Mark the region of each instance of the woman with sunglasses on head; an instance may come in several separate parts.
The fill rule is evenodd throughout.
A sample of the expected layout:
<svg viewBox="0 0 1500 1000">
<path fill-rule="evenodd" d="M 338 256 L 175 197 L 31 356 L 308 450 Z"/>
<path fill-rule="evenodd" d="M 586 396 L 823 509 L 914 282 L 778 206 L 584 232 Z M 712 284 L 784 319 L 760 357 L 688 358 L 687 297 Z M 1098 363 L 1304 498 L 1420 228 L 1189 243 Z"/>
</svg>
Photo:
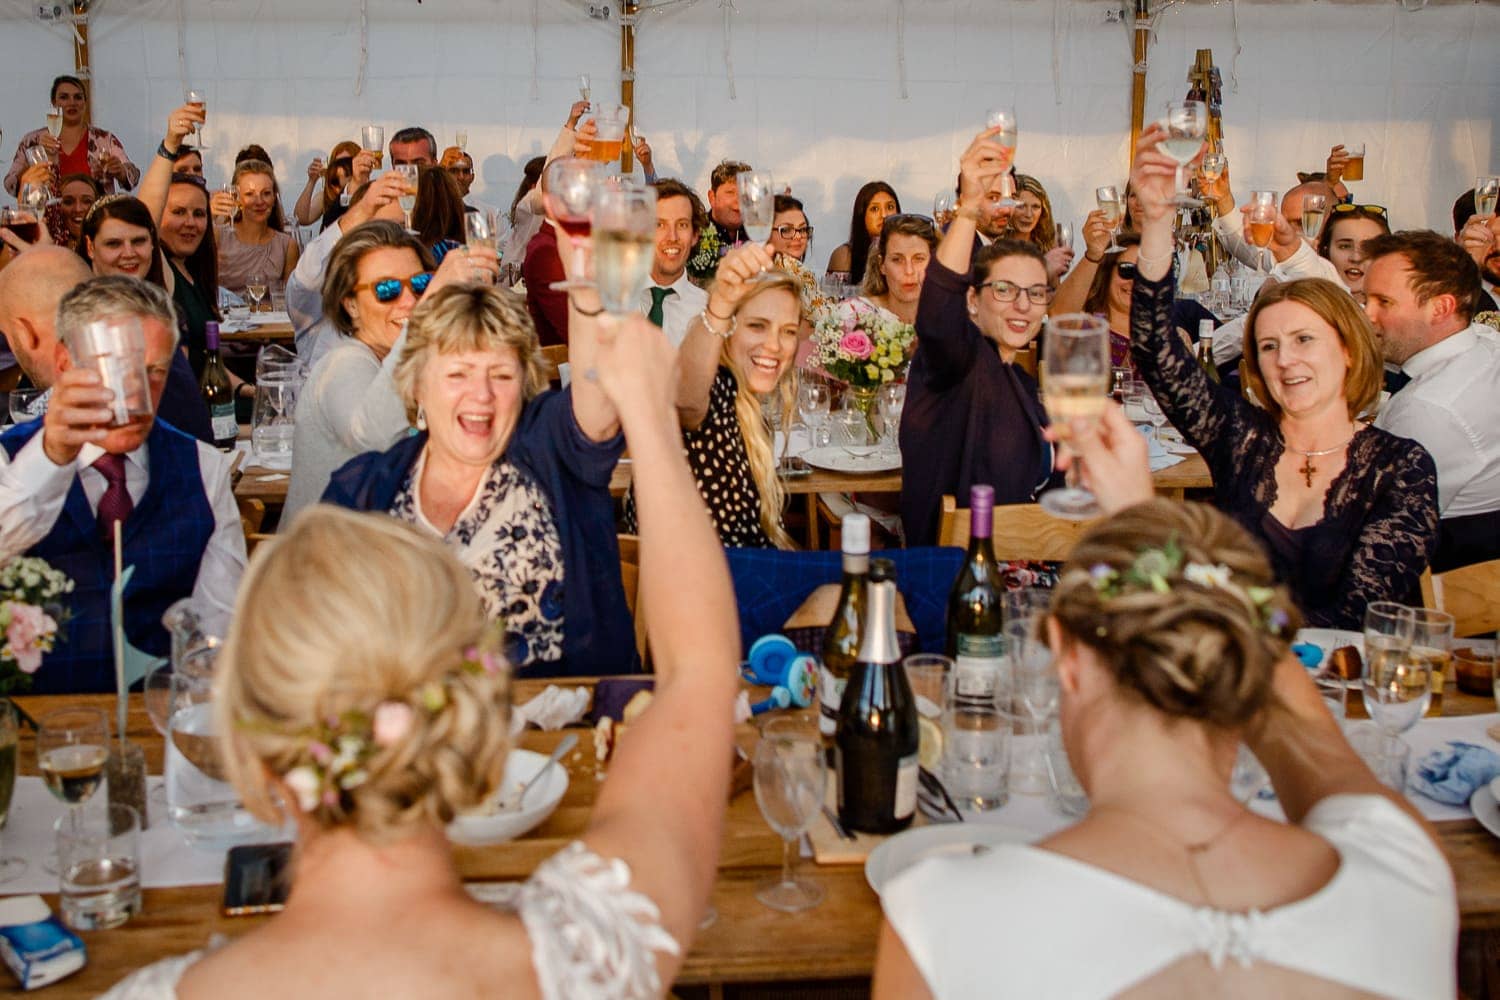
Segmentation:
<svg viewBox="0 0 1500 1000">
<path fill-rule="evenodd" d="M 870 248 L 873 242 L 878 239 L 885 219 L 901 212 L 899 199 L 894 189 L 885 181 L 870 181 L 857 192 L 852 211 L 848 241 L 834 250 L 826 268 L 826 277 L 840 277 L 849 283 L 858 283 L 864 274 Z"/>
<path fill-rule="evenodd" d="M 908 390 L 900 430 L 903 471 L 901 515 L 907 545 L 936 545 L 941 499 L 946 493 L 966 498 L 972 484 L 993 484 L 996 504 L 1031 502 L 1053 477 L 1053 451 L 1041 432 L 1047 421 L 1036 380 L 1013 362 L 1037 337 L 1053 294 L 1043 253 L 1032 244 L 1002 238 L 974 252 L 979 213 L 1010 156 L 995 140 L 998 128 L 979 133 L 961 157 L 957 216 L 944 235 L 926 272 L 916 316 L 917 348 L 908 376 Z"/>
<path fill-rule="evenodd" d="M 1418 443 L 1383 432 L 1362 419 L 1379 395 L 1383 363 L 1368 319 L 1342 287 L 1316 277 L 1278 284 L 1262 293 L 1245 319 L 1246 385 L 1262 405 L 1252 405 L 1236 391 L 1210 381 L 1173 328 L 1173 161 L 1156 148 L 1165 131 L 1153 124 L 1140 138 L 1133 177 L 1142 199 L 1143 226 L 1131 310 L 1132 350 L 1136 366 L 1173 424 L 1204 457 L 1212 475 L 1216 505 L 1262 541 L 1278 579 L 1287 585 L 1311 625 L 1359 630 L 1367 603 L 1380 600 L 1409 602 L 1438 542 L 1436 470 L 1432 458 Z"/>
<path fill-rule="evenodd" d="M 1365 302 L 1364 287 L 1366 256 L 1362 247 L 1366 241 L 1391 232 L 1385 207 L 1373 205 L 1357 205 L 1342 203 L 1333 207 L 1318 239 L 1317 248 L 1319 255 L 1329 260 L 1337 271 L 1339 279 L 1361 305 Z"/>
<path fill-rule="evenodd" d="M 340 336 L 337 345 L 325 353 L 313 367 L 298 399 L 293 466 L 282 523 L 289 523 L 301 509 L 321 498 L 333 471 L 361 453 L 388 448 L 409 430 L 410 422 L 393 380 L 406 321 L 423 294 L 447 284 L 468 282 L 479 268 L 493 276 L 499 271 L 493 251 L 476 249 L 467 254 L 452 254 L 441 269 L 435 272 L 430 251 L 395 222 L 377 219 L 352 228 L 336 245 L 328 262 L 321 295 L 323 314 Z"/>
</svg>

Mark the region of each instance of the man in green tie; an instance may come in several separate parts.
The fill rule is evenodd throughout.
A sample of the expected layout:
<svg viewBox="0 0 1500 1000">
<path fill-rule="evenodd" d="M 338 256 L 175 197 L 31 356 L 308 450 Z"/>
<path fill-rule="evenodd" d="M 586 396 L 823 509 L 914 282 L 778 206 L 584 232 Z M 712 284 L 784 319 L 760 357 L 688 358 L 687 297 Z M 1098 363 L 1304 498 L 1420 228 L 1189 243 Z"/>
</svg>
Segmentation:
<svg viewBox="0 0 1500 1000">
<path fill-rule="evenodd" d="M 707 294 L 688 279 L 687 270 L 689 257 L 706 220 L 706 213 L 696 194 L 679 180 L 664 178 L 654 182 L 657 198 L 656 245 L 651 274 L 652 281 L 642 298 L 642 307 L 650 321 L 661 327 L 674 347 L 680 345 L 686 334 L 688 325 L 707 305 Z"/>
</svg>

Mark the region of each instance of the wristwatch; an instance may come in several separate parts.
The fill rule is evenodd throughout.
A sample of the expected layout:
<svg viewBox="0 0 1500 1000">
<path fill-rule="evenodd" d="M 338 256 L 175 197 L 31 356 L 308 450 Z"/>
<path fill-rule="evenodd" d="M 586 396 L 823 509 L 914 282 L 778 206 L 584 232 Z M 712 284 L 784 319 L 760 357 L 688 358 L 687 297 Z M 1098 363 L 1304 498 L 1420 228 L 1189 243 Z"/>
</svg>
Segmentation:
<svg viewBox="0 0 1500 1000">
<path fill-rule="evenodd" d="M 156 153 L 157 156 L 170 161 L 175 162 L 177 154 L 169 149 L 165 146 L 164 139 L 158 146 Z"/>
</svg>

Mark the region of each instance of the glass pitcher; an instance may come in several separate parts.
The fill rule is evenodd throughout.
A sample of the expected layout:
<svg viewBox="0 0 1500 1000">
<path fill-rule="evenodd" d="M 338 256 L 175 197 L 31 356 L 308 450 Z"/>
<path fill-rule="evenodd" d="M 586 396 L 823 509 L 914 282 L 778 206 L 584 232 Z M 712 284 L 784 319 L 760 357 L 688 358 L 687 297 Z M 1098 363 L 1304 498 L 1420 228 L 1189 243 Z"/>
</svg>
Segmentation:
<svg viewBox="0 0 1500 1000">
<path fill-rule="evenodd" d="M 294 353 L 275 345 L 263 348 L 257 358 L 255 396 L 252 414 L 252 446 L 257 464 L 267 469 L 289 469 L 291 464 L 297 400 L 305 377 L 305 372 L 300 360 Z"/>
</svg>

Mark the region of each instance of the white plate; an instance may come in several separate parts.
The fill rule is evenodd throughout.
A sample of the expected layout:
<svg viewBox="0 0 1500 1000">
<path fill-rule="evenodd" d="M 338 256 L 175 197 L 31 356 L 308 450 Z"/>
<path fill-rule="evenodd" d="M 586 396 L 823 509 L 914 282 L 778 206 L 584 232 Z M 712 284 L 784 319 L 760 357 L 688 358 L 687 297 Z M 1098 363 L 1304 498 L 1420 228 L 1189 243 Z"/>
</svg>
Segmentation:
<svg viewBox="0 0 1500 1000">
<path fill-rule="evenodd" d="M 861 474 L 899 470 L 901 466 L 900 453 L 880 450 L 875 446 L 833 446 L 809 449 L 800 456 L 808 463 L 817 468 L 839 472 Z"/>
<path fill-rule="evenodd" d="M 973 856 L 975 847 L 991 847 L 1004 844 L 1030 844 L 1041 838 L 1039 834 L 994 823 L 961 822 L 912 828 L 890 838 L 876 847 L 867 858 L 865 868 L 866 881 L 878 895 L 884 885 L 897 875 L 926 858 L 945 856 Z"/>
<path fill-rule="evenodd" d="M 447 834 L 451 842 L 472 846 L 497 844 L 517 838 L 539 825 L 555 811 L 569 785 L 568 770 L 561 760 L 526 797 L 526 806 L 523 811 L 486 814 L 475 812 L 458 815 L 448 827 Z M 492 800 L 515 789 L 519 784 L 532 778 L 546 763 L 548 756 L 527 750 L 515 749 L 508 754 L 502 788 L 493 795 Z"/>
<path fill-rule="evenodd" d="M 1473 793 L 1469 805 L 1477 821 L 1496 837 L 1500 837 L 1500 805 L 1488 785 L 1482 785 Z"/>
</svg>

